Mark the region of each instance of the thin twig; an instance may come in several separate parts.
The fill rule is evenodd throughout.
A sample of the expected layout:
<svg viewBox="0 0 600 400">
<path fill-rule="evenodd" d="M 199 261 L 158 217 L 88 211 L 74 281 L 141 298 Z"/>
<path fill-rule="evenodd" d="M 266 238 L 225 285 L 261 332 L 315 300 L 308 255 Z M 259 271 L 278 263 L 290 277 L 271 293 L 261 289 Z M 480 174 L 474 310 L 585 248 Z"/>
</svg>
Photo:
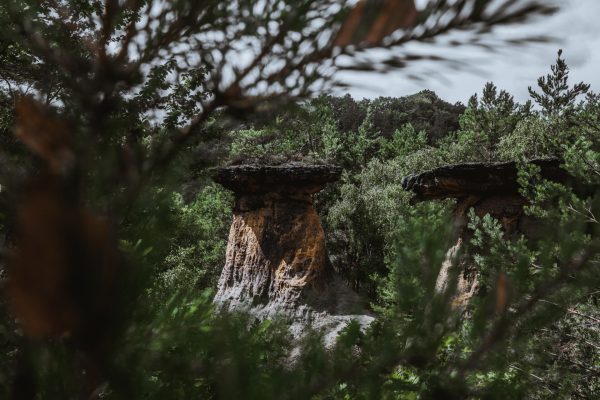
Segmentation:
<svg viewBox="0 0 600 400">
<path fill-rule="evenodd" d="M 595 322 L 595 323 L 600 324 L 600 319 L 581 313 L 573 309 L 565 307 L 553 302 L 547 300 L 541 299 L 540 302 L 547 303 L 562 309 L 568 313 L 571 314 L 577 315 Z"/>
</svg>

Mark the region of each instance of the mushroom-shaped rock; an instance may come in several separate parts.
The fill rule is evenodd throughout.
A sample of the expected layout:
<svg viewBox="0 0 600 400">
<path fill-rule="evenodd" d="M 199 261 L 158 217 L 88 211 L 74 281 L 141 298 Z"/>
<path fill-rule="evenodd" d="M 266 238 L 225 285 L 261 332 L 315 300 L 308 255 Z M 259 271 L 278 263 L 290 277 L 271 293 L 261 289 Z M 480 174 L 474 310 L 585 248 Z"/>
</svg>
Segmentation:
<svg viewBox="0 0 600 400">
<path fill-rule="evenodd" d="M 219 307 L 231 310 L 245 310 L 262 319 L 280 315 L 291 317 L 331 330 L 353 314 L 362 323 L 369 323 L 372 318 L 364 313 L 359 296 L 354 293 L 336 277 L 330 266 L 325 246 L 324 232 L 313 204 L 312 194 L 322 190 L 327 183 L 336 181 L 341 173 L 341 168 L 331 165 L 284 164 L 276 166 L 240 165 L 219 168 L 214 175 L 214 180 L 235 193 L 235 203 L 226 254 L 226 262 L 219 281 L 215 302 Z"/>
<path fill-rule="evenodd" d="M 403 178 L 402 183 L 403 189 L 415 193 L 413 201 L 422 201 L 452 198 L 457 199 L 455 215 L 459 218 L 459 222 L 466 222 L 466 214 L 471 207 L 479 217 L 488 214 L 502 222 L 503 226 L 508 233 L 518 231 L 529 235 L 529 226 L 532 220 L 523 214 L 523 210 L 526 200 L 519 192 L 518 173 L 519 168 L 517 162 L 512 162 L 482 163 L 467 163 L 444 166 L 418 174 L 410 175 Z M 560 167 L 560 159 L 535 159 L 527 163 L 539 167 L 539 174 L 541 178 L 552 181 L 576 186 L 575 179 Z"/>
<path fill-rule="evenodd" d="M 464 198 L 472 196 L 489 197 L 500 195 L 518 195 L 519 187 L 517 178 L 518 174 L 518 164 L 514 162 L 480 163 L 467 163 L 443 166 L 429 171 L 404 177 L 401 183 L 404 189 L 415 193 L 415 200 L 419 201 L 426 200 L 452 198 Z M 528 162 L 540 168 L 541 177 L 552 181 L 565 182 L 571 179 L 568 173 L 560 167 L 560 159 L 538 159 Z"/>
<path fill-rule="evenodd" d="M 517 232 L 529 237 L 537 237 L 542 230 L 537 221 L 525 214 L 523 208 L 527 201 L 519 192 L 518 173 L 518 166 L 516 162 L 503 162 L 499 163 L 468 163 L 445 166 L 421 173 L 405 177 L 402 181 L 403 188 L 415 194 L 414 201 L 422 201 L 452 198 L 456 199 L 455 218 L 460 232 L 456 243 L 448 252 L 439 274 L 436 287 L 439 292 L 447 290 L 453 260 L 460 249 L 468 240 L 469 232 L 467 228 L 469 208 L 473 208 L 476 215 L 481 217 L 488 214 L 500 221 L 507 235 Z M 457 264 L 460 270 L 453 304 L 462 309 L 476 292 L 478 287 L 477 271 L 464 257 L 459 259 Z M 560 159 L 536 159 L 528 162 L 538 167 L 542 178 L 552 181 L 574 185 L 574 180 L 560 165 Z"/>
</svg>

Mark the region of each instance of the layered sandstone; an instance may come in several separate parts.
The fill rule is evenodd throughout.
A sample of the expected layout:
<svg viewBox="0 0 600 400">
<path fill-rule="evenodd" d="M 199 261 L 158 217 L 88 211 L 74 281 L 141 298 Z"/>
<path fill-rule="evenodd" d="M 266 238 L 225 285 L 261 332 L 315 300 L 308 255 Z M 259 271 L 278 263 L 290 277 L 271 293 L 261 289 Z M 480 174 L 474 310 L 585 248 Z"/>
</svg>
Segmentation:
<svg viewBox="0 0 600 400">
<path fill-rule="evenodd" d="M 299 323 L 310 323 L 317 327 L 323 327 L 331 333 L 341 329 L 343 323 L 355 318 L 366 325 L 372 318 L 365 314 L 359 297 L 336 277 L 330 266 L 325 245 L 324 232 L 318 215 L 314 207 L 312 195 L 340 177 L 341 168 L 330 165 L 283 164 L 278 166 L 242 165 L 219 168 L 214 175 L 214 180 L 235 193 L 235 202 L 226 255 L 226 262 L 219 281 L 215 302 L 220 307 L 231 311 L 240 310 L 248 311 L 261 319 L 279 316 L 290 317 Z"/>
<path fill-rule="evenodd" d="M 458 228 L 458 236 L 456 244 L 448 251 L 446 260 L 441 268 L 436 285 L 437 292 L 444 292 L 448 289 L 452 268 L 459 268 L 453 301 L 456 307 L 465 308 L 470 298 L 478 291 L 478 279 L 477 272 L 466 256 L 457 257 L 469 239 L 470 233 L 468 229 L 468 211 L 472 208 L 477 216 L 482 217 L 487 214 L 500 221 L 507 238 L 514 234 L 523 234 L 527 237 L 534 238 L 540 235 L 541 229 L 538 222 L 523 212 L 527 201 L 519 192 L 518 173 L 518 165 L 514 162 L 504 162 L 502 163 L 468 163 L 445 166 L 421 173 L 405 177 L 402 181 L 403 188 L 415 194 L 413 201 L 423 201 L 452 198 L 456 199 L 455 222 Z M 552 181 L 574 185 L 574 179 L 560 167 L 560 161 L 555 159 L 538 159 L 529 162 L 539 167 L 541 178 Z"/>
</svg>

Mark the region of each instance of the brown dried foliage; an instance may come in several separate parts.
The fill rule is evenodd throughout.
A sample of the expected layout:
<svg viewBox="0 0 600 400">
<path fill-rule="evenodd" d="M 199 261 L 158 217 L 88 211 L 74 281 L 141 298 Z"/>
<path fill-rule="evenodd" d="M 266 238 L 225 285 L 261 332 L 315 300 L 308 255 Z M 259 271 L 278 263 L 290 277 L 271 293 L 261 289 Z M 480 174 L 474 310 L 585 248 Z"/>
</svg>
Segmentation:
<svg viewBox="0 0 600 400">
<path fill-rule="evenodd" d="M 67 168 L 73 159 L 73 154 L 71 150 L 71 138 L 69 131 L 68 124 L 63 120 L 53 116 L 38 102 L 30 97 L 21 97 L 16 104 L 16 111 L 18 123 L 15 130 L 16 135 L 32 153 L 36 154 L 44 160 L 51 171 L 57 173 Z"/>
<path fill-rule="evenodd" d="M 350 12 L 339 31 L 335 42 L 336 46 L 348 46 L 348 45 L 365 43 L 370 46 L 380 45 L 382 40 L 387 36 L 399 29 L 411 27 L 417 21 L 418 13 L 413 0 L 387 0 L 383 1 L 371 0 L 361 0 Z"/>
<path fill-rule="evenodd" d="M 25 334 L 33 338 L 62 337 L 72 338 L 81 349 L 102 352 L 113 327 L 117 296 L 118 279 L 122 279 L 122 264 L 108 220 L 96 216 L 81 204 L 70 134 L 67 123 L 50 115 L 42 105 L 29 98 L 22 98 L 18 105 L 18 124 L 16 133 L 26 146 L 44 161 L 37 176 L 30 181 L 22 195 L 22 199 L 17 209 L 16 245 L 9 260 L 7 292 L 14 314 L 19 319 Z"/>
</svg>

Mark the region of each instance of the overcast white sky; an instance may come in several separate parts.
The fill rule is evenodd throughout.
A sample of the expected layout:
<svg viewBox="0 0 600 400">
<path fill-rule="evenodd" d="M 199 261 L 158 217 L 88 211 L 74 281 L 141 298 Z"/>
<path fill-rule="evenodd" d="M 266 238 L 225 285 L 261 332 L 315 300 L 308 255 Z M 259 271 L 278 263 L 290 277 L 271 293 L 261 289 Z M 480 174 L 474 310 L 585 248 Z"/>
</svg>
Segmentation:
<svg viewBox="0 0 600 400">
<path fill-rule="evenodd" d="M 558 48 L 563 48 L 563 55 L 571 69 L 571 83 L 582 81 L 591 84 L 593 91 L 600 91 L 600 0 L 560 0 L 561 9 L 557 14 L 519 26 L 507 27 L 494 31 L 490 37 L 493 41 L 505 37 L 542 34 L 554 36 L 556 41 L 545 44 L 528 44 L 520 47 L 510 46 L 491 52 L 466 47 L 450 48 L 442 44 L 432 45 L 414 44 L 402 50 L 407 51 L 420 52 L 446 55 L 465 62 L 475 67 L 456 71 L 440 63 L 415 62 L 405 69 L 384 74 L 346 73 L 342 75 L 344 82 L 351 84 L 350 88 L 336 91 L 336 94 L 350 93 L 356 99 L 384 96 L 402 96 L 414 93 L 424 89 L 434 90 L 441 98 L 450 102 L 466 102 L 473 93 L 480 93 L 486 82 L 493 81 L 499 88 L 508 90 L 518 100 L 522 102 L 529 98 L 527 90 L 528 85 L 536 86 L 537 77 L 549 72 L 550 65 L 554 62 Z M 415 73 L 419 73 L 424 80 L 419 81 L 408 76 Z"/>
</svg>

